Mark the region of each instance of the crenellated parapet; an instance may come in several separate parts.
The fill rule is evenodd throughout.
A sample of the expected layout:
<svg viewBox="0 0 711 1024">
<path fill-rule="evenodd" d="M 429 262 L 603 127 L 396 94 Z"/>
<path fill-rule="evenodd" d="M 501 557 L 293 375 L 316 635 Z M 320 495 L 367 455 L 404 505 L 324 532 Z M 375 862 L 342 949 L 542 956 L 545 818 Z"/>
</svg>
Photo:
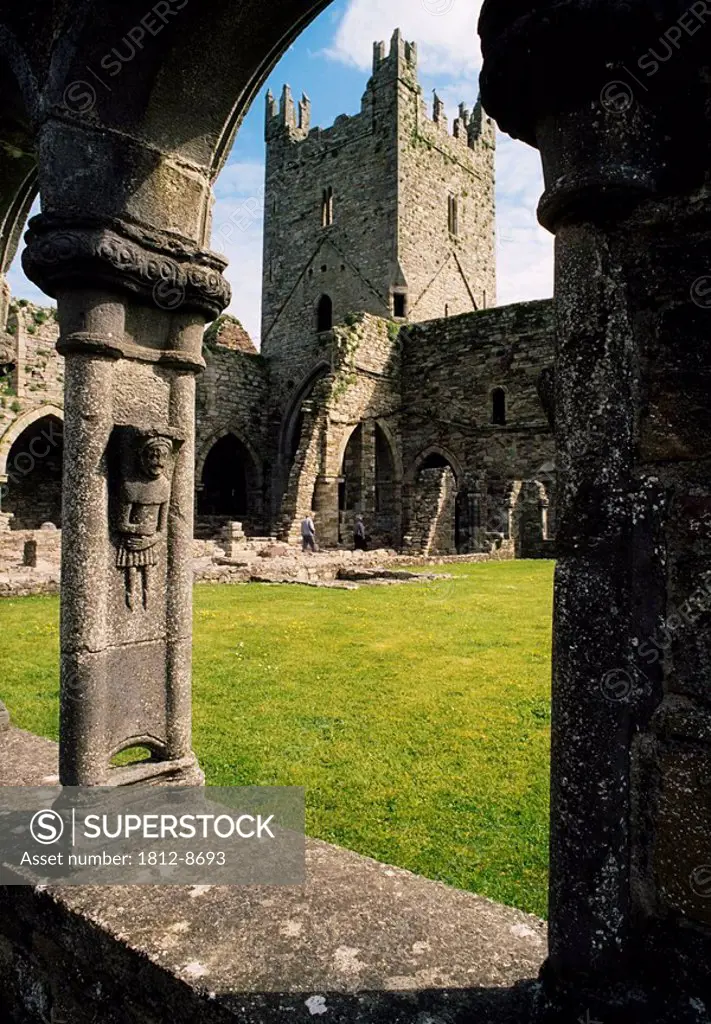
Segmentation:
<svg viewBox="0 0 711 1024">
<path fill-rule="evenodd" d="M 420 106 L 417 120 L 426 134 L 428 127 L 435 127 L 449 140 L 454 152 L 462 158 L 465 147 L 474 151 L 483 146 L 489 147 L 495 145 L 495 129 L 492 121 L 483 112 L 481 102 L 478 98 L 472 110 L 461 102 L 457 115 L 450 124 L 443 102 L 436 92 L 428 112 L 417 76 L 418 57 L 417 44 L 404 38 L 400 29 L 395 29 L 388 48 L 384 40 L 373 43 L 373 70 L 362 99 L 360 113 L 353 115 L 339 115 L 330 127 L 311 127 L 311 101 L 305 94 L 296 103 L 290 85 L 284 84 L 279 100 L 268 90 L 265 102 L 265 139 L 272 149 L 280 144 L 299 145 L 307 140 L 311 143 L 340 145 L 371 130 L 374 118 L 394 112 L 396 94 L 399 88 L 407 88 Z M 287 149 L 283 154 L 288 160 L 291 150 Z"/>
<path fill-rule="evenodd" d="M 294 100 L 290 86 L 286 83 L 283 87 L 279 103 L 269 89 L 266 95 L 265 128 L 265 138 L 268 143 L 278 138 L 285 138 L 291 141 L 299 141 L 306 137 L 310 131 L 311 109 L 310 99 L 304 93 L 297 104 Z"/>
<path fill-rule="evenodd" d="M 423 103 L 419 125 L 420 131 L 426 131 L 428 126 L 434 126 L 447 141 L 452 141 L 460 155 L 463 145 L 475 152 L 483 148 L 495 148 L 495 127 L 493 121 L 484 113 L 480 97 L 471 111 L 464 102 L 459 104 L 457 116 L 452 120 L 450 133 L 450 125 L 443 101 L 435 91 L 433 95 L 431 118 L 427 116 L 426 107 Z"/>
</svg>

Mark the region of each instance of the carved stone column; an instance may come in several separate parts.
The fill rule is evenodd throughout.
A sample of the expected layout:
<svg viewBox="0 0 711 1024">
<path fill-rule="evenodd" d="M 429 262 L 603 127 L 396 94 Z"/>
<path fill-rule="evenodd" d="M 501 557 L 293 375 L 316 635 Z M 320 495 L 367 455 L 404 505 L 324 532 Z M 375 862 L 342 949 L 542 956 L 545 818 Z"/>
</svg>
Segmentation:
<svg viewBox="0 0 711 1024">
<path fill-rule="evenodd" d="M 540 148 L 546 186 L 538 217 L 556 236 L 555 425 L 558 469 L 553 674 L 550 946 L 539 1011 L 544 1021 L 701 1022 L 708 1012 L 711 951 L 711 803 L 711 661 L 706 581 L 711 575 L 711 435 L 707 410 L 711 385 L 711 319 L 702 282 L 711 275 L 711 201 L 708 177 L 709 31 L 680 4 L 675 22 L 669 6 L 636 3 L 538 3 L 514 22 L 499 0 L 486 0 L 482 14 L 484 106 L 504 130 Z M 669 29 L 683 43 L 673 61 L 648 77 L 644 58 Z"/>
<path fill-rule="evenodd" d="M 205 320 L 216 317 L 230 298 L 221 259 L 172 234 L 133 226 L 127 222 L 40 216 L 31 220 L 23 262 L 27 275 L 58 300 L 60 329 L 59 350 L 66 359 L 62 557 L 60 778 L 64 785 L 128 784 L 140 781 L 196 783 L 203 779 L 191 745 L 192 563 L 195 375 L 202 367 L 201 345 Z M 111 766 L 116 753 L 138 745 L 150 749 L 150 761 L 124 767 Z"/>
</svg>

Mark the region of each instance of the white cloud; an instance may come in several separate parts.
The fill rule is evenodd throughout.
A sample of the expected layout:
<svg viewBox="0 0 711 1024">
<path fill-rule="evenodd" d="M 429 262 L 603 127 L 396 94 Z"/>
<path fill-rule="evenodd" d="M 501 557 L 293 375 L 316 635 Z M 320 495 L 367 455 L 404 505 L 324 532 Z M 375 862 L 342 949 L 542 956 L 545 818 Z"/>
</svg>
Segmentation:
<svg viewBox="0 0 711 1024">
<path fill-rule="evenodd" d="M 237 161 L 228 163 L 220 173 L 215 186 L 215 194 L 218 199 L 229 197 L 238 196 L 246 198 L 255 195 L 262 196 L 264 189 L 265 166 L 263 161 Z"/>
<path fill-rule="evenodd" d="M 497 140 L 497 256 L 498 303 L 502 304 L 552 296 L 553 290 L 553 237 L 538 224 L 536 216 L 537 203 L 544 189 L 539 153 L 530 147 L 499 134 Z"/>
<path fill-rule="evenodd" d="M 399 26 L 407 39 L 417 41 L 420 79 L 427 97 L 435 84 L 451 122 L 461 101 L 472 107 L 478 93 L 478 77 L 481 61 L 476 25 L 481 4 L 478 0 L 393 0 L 386 5 L 380 0 L 352 0 L 341 17 L 333 10 L 334 40 L 326 55 L 332 60 L 360 68 L 366 76 L 370 73 L 373 41 L 384 39 L 389 43 L 394 27 Z M 497 156 L 498 304 L 552 295 L 553 238 L 536 223 L 535 209 L 543 189 L 539 156 L 535 150 L 499 134 Z M 262 215 L 264 180 L 263 160 L 236 160 L 227 164 L 217 181 L 211 246 L 230 260 L 226 273 L 234 295 L 229 310 L 240 319 L 258 345 L 261 311 Z M 51 301 L 24 278 L 17 258 L 8 277 L 14 295 L 47 304 Z"/>
<path fill-rule="evenodd" d="M 232 287 L 232 300 L 228 311 L 239 318 L 255 343 L 259 345 L 261 308 L 263 216 L 263 201 L 261 194 L 242 198 L 238 196 L 217 200 L 213 213 L 213 225 L 211 248 L 226 257 L 229 262 L 225 275 Z"/>
<path fill-rule="evenodd" d="M 391 0 L 386 5 L 380 0 L 352 0 L 337 28 L 333 44 L 327 52 L 330 57 L 367 71 L 372 65 L 372 46 L 374 41 L 385 40 L 389 44 L 394 28 L 399 27 L 407 40 L 418 42 L 418 65 L 424 73 L 441 73 L 471 76 L 478 73 L 481 63 L 479 40 L 476 30 L 481 0 Z"/>
<path fill-rule="evenodd" d="M 262 271 L 264 163 L 257 161 L 227 163 L 220 175 L 215 188 L 216 199 L 213 211 L 211 248 L 230 260 L 225 274 L 232 288 L 232 299 L 228 311 L 239 319 L 258 347 L 260 336 Z"/>
</svg>

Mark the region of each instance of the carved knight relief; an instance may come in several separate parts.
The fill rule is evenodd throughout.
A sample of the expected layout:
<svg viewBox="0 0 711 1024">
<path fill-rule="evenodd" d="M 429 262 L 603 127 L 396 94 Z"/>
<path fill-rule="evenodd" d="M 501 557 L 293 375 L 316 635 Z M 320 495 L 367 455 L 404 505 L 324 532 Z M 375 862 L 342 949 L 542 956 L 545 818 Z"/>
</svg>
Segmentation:
<svg viewBox="0 0 711 1024">
<path fill-rule="evenodd" d="M 184 439 L 170 428 L 148 429 L 119 426 L 114 429 L 116 452 L 113 486 L 115 544 L 116 548 L 115 567 L 123 573 L 126 605 L 131 612 L 148 609 L 154 585 L 155 571 L 165 557 L 168 515 L 175 458 Z"/>
</svg>

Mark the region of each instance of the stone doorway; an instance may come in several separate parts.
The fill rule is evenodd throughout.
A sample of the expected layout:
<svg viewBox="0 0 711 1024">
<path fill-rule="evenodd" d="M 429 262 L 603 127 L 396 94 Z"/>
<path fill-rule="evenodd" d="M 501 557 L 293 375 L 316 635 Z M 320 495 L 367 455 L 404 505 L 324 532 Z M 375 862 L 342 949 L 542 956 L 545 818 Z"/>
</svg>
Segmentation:
<svg viewBox="0 0 711 1024">
<path fill-rule="evenodd" d="M 259 515 L 258 503 L 259 491 L 258 472 L 253 458 L 246 446 L 236 435 L 230 432 L 217 440 L 210 449 L 203 463 L 197 500 L 197 514 L 200 525 L 219 520 L 231 520 L 251 524 Z"/>
<path fill-rule="evenodd" d="M 448 555 L 457 553 L 457 538 L 461 531 L 458 522 L 461 506 L 457 499 L 459 487 L 454 469 L 445 456 L 438 452 L 433 452 L 424 459 L 416 473 L 411 513 L 410 533 L 413 550 L 429 555 L 439 554 Z"/>
<path fill-rule="evenodd" d="M 360 423 L 352 432 L 345 449 L 342 465 L 339 486 L 339 542 L 348 543 L 352 538 L 355 519 L 356 515 L 363 512 L 363 427 Z"/>
<path fill-rule="evenodd" d="M 62 502 L 63 440 L 63 424 L 57 416 L 49 414 L 35 420 L 16 438 L 7 456 L 6 468 L 7 482 L 4 486 L 2 512 L 11 514 L 10 526 L 12 530 L 37 530 L 45 523 L 53 523 L 57 528 L 61 527 Z"/>
</svg>

